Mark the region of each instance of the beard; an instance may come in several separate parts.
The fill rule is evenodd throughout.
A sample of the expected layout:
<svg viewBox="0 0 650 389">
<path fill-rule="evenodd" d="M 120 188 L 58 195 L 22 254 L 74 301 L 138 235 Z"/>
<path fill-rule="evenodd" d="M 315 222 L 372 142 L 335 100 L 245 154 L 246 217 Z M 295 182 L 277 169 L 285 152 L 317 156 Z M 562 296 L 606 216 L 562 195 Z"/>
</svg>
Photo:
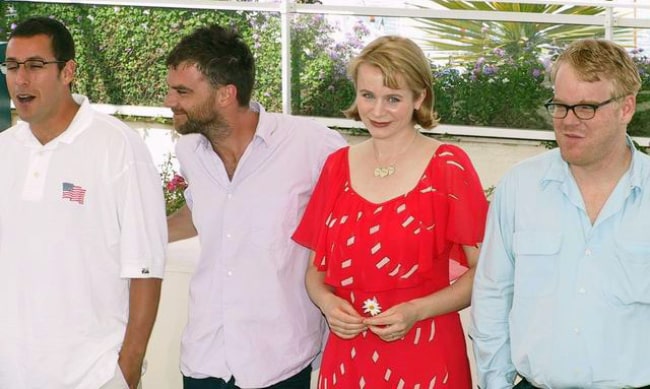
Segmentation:
<svg viewBox="0 0 650 389">
<path fill-rule="evenodd" d="M 213 108 L 213 99 L 208 98 L 202 103 L 191 110 L 185 110 L 186 120 L 183 124 L 174 125 L 176 130 L 181 135 L 197 133 L 203 135 L 212 141 L 222 139 L 229 135 L 231 131 L 227 123 L 221 114 Z"/>
</svg>

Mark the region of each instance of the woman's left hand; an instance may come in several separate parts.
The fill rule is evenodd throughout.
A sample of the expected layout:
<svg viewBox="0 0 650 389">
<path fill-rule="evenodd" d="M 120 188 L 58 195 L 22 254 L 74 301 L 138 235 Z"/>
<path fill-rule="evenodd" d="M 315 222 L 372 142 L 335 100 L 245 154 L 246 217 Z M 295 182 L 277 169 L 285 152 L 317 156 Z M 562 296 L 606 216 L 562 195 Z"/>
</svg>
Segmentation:
<svg viewBox="0 0 650 389">
<path fill-rule="evenodd" d="M 410 302 L 406 302 L 394 306 L 382 313 L 376 316 L 364 319 L 363 323 L 367 325 L 369 329 L 383 340 L 389 342 L 395 341 L 403 338 L 418 320 L 418 317 L 416 305 Z"/>
</svg>

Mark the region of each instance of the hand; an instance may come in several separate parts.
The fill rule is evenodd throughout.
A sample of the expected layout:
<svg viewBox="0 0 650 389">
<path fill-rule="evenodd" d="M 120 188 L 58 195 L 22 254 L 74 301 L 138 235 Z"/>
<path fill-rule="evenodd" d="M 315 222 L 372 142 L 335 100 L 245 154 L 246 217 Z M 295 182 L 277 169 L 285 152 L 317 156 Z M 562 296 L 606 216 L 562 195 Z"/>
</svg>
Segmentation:
<svg viewBox="0 0 650 389">
<path fill-rule="evenodd" d="M 366 318 L 363 322 L 371 331 L 385 341 L 390 342 L 402 339 L 410 330 L 418 320 L 417 310 L 414 304 L 407 302 L 396 305 L 376 316 L 370 318 Z"/>
<path fill-rule="evenodd" d="M 120 353 L 118 364 L 126 381 L 128 385 L 129 389 L 137 389 L 141 378 L 142 372 L 142 368 L 143 360 L 140 358 L 128 358 Z"/>
<path fill-rule="evenodd" d="M 338 336 L 344 339 L 349 339 L 353 338 L 363 331 L 367 329 L 367 325 L 363 324 L 363 319 L 349 302 L 331 293 L 328 297 L 325 303 L 321 305 L 321 310 L 325 316 L 331 331 Z"/>
</svg>

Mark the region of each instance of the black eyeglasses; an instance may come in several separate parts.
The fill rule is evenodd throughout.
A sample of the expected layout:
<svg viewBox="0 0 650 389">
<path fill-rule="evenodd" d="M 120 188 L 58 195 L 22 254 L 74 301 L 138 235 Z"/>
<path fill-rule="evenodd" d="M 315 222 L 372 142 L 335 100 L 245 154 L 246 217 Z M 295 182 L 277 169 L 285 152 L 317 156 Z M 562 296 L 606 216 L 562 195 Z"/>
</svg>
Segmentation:
<svg viewBox="0 0 650 389">
<path fill-rule="evenodd" d="M 68 61 L 62 61 L 56 60 L 50 61 L 46 61 L 35 59 L 30 59 L 22 62 L 20 61 L 8 61 L 0 63 L 0 72 L 5 75 L 12 71 L 17 71 L 22 64 L 28 72 L 36 72 L 44 68 L 48 64 L 56 63 L 57 64 L 65 63 Z"/>
<path fill-rule="evenodd" d="M 597 109 L 614 101 L 620 99 L 620 97 L 613 97 L 603 102 L 596 104 L 581 104 L 569 105 L 558 103 L 554 103 L 552 98 L 547 101 L 544 105 L 548 113 L 555 119 L 563 119 L 567 117 L 569 110 L 573 111 L 574 115 L 579 119 L 583 120 L 587 120 L 591 119 L 595 116 Z"/>
</svg>

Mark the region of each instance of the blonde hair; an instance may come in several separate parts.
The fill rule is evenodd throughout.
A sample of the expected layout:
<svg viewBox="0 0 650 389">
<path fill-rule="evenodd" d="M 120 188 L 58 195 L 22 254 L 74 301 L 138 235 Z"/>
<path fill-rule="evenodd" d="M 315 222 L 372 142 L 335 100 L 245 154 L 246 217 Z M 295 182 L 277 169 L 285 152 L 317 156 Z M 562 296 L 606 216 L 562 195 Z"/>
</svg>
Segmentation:
<svg viewBox="0 0 650 389">
<path fill-rule="evenodd" d="M 362 64 L 372 65 L 380 69 L 384 76 L 384 85 L 389 88 L 399 89 L 398 75 L 405 81 L 407 86 L 413 93 L 413 97 L 417 99 L 424 90 L 425 97 L 419 109 L 414 110 L 412 120 L 423 128 L 428 129 L 435 127 L 438 123 L 438 119 L 434 110 L 433 81 L 432 73 L 430 64 L 420 47 L 410 39 L 397 36 L 382 36 L 367 45 L 357 57 L 352 60 L 348 67 L 348 74 L 356 88 L 358 71 Z M 346 117 L 360 120 L 358 108 L 355 100 L 349 108 L 343 111 Z"/>
<path fill-rule="evenodd" d="M 555 82 L 556 75 L 561 64 L 566 63 L 578 74 L 582 81 L 595 82 L 603 79 L 612 81 L 613 87 L 613 93 L 615 97 L 637 94 L 641 86 L 641 79 L 636 65 L 624 48 L 613 42 L 601 39 L 582 39 L 571 43 L 558 58 L 553 67 L 550 81 Z"/>
</svg>

